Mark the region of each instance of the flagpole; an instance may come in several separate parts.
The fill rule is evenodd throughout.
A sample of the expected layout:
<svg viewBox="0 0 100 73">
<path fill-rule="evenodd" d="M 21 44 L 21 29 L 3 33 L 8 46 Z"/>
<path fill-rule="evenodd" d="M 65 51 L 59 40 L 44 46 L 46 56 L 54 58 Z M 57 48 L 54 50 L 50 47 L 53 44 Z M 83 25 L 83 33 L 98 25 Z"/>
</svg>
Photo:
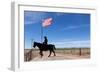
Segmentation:
<svg viewBox="0 0 100 73">
<path fill-rule="evenodd" d="M 41 28 L 41 44 L 43 41 L 43 27 L 47 27 L 47 26 L 51 25 L 52 19 L 53 18 L 46 18 L 48 19 L 43 20 Z"/>
<path fill-rule="evenodd" d="M 43 41 L 43 27 L 41 25 L 41 44 Z"/>
</svg>

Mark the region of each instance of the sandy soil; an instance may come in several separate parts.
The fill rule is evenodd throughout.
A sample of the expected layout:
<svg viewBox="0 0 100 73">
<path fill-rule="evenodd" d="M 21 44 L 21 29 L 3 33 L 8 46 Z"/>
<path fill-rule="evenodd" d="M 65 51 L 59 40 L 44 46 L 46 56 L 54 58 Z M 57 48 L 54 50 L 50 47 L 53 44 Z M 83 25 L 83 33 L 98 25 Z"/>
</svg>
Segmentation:
<svg viewBox="0 0 100 73">
<path fill-rule="evenodd" d="M 66 59 L 66 60 L 71 60 L 71 59 L 86 59 L 86 58 L 90 58 L 90 55 L 89 54 L 82 55 L 80 56 L 80 55 L 76 55 L 75 54 L 73 55 L 73 54 L 62 54 L 62 53 L 56 53 L 56 56 L 53 56 L 53 52 L 50 57 L 47 56 L 49 55 L 49 51 L 43 52 L 43 57 L 41 58 L 41 56 L 38 54 L 38 52 L 35 52 L 35 55 L 33 54 L 33 59 L 31 61 L 44 61 L 44 60 L 63 60 Z M 34 53 L 34 52 L 33 53 Z"/>
</svg>

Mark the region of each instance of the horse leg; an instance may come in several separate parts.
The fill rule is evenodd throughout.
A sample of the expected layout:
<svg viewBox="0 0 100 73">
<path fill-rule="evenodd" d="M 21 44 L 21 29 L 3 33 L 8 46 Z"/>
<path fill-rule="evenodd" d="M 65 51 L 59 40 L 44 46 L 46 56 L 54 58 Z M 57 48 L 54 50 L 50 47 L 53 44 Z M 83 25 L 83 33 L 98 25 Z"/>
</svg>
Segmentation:
<svg viewBox="0 0 100 73">
<path fill-rule="evenodd" d="M 43 54 L 42 50 L 41 53 L 41 59 L 43 55 Z"/>
<path fill-rule="evenodd" d="M 52 51 L 54 54 L 55 57 L 56 55 L 54 50 L 53 49 Z"/>
<path fill-rule="evenodd" d="M 42 59 L 43 54 L 41 50 L 39 53 L 41 56 Z"/>
<path fill-rule="evenodd" d="M 52 56 L 51 55 L 51 51 L 50 49 L 50 53 L 48 57 Z"/>
<path fill-rule="evenodd" d="M 38 53 L 41 55 L 41 52 Z"/>
</svg>

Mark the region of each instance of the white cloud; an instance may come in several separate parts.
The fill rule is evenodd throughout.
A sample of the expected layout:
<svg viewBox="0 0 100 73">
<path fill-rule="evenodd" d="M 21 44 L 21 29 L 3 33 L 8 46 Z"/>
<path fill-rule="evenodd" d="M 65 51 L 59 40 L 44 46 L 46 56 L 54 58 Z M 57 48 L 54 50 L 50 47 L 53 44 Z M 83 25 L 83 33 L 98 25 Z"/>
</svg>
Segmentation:
<svg viewBox="0 0 100 73">
<path fill-rule="evenodd" d="M 57 12 L 56 14 L 57 16 L 61 16 L 65 14 L 63 13 Z"/>
<path fill-rule="evenodd" d="M 30 11 L 26 11 L 24 12 L 25 16 L 25 22 L 26 26 L 28 24 L 33 24 L 39 22 L 41 22 L 42 24 L 42 22 L 41 18 L 42 20 L 46 15 L 46 13 L 42 12 L 38 12 Z"/>
<path fill-rule="evenodd" d="M 83 27 L 84 28 L 89 26 L 89 24 L 83 24 L 85 25 L 73 26 L 68 26 L 62 29 L 63 30 L 69 30 L 81 28 Z"/>
<path fill-rule="evenodd" d="M 24 25 L 33 24 L 37 22 L 29 21 L 25 21 L 24 23 L 26 24 Z"/>
</svg>

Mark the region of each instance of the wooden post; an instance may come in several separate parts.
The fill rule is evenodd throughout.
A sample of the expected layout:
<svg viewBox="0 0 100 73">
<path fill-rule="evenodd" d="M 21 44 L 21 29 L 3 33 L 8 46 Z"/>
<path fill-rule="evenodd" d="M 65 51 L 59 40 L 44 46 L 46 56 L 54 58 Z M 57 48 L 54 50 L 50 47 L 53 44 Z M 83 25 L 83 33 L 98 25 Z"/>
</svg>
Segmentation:
<svg viewBox="0 0 100 73">
<path fill-rule="evenodd" d="M 30 60 L 32 60 L 32 48 L 30 51 Z"/>
<path fill-rule="evenodd" d="M 81 47 L 79 50 L 79 54 L 81 57 L 82 54 Z"/>
<path fill-rule="evenodd" d="M 73 54 L 73 47 L 71 50 L 71 54 Z"/>
</svg>

